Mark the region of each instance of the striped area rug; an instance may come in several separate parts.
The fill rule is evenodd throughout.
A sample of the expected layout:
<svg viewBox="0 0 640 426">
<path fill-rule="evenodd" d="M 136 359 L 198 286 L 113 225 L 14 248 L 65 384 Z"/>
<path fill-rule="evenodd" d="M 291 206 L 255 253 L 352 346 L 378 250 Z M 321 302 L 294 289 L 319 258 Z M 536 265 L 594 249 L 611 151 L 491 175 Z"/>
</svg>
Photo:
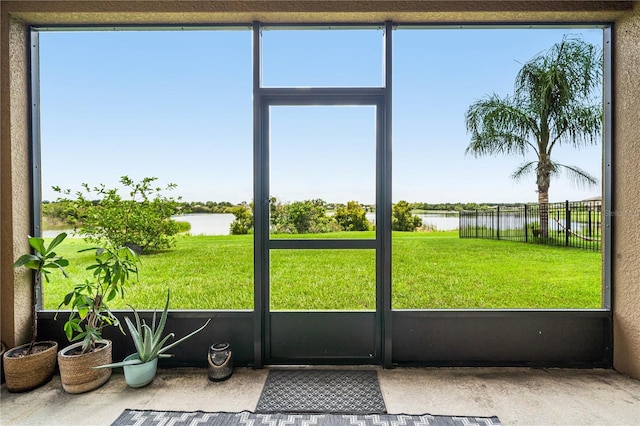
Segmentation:
<svg viewBox="0 0 640 426">
<path fill-rule="evenodd" d="M 184 426 L 308 426 L 316 425 L 321 426 L 452 426 L 497 426 L 502 425 L 497 417 L 467 417 L 455 416 L 388 414 L 351 415 L 345 414 L 287 414 L 283 413 L 263 414 L 258 414 L 246 411 L 238 413 L 212 412 L 213 413 L 199 411 L 191 412 L 136 410 L 127 409 L 113 422 L 111 426 L 154 426 L 161 425 Z"/>
</svg>

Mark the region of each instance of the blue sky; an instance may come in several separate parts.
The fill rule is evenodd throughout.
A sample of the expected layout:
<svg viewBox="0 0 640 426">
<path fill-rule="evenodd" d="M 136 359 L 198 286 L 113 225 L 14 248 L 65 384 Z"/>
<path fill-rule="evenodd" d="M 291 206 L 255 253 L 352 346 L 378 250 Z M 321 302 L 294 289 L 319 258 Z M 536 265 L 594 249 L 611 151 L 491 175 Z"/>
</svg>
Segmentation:
<svg viewBox="0 0 640 426">
<path fill-rule="evenodd" d="M 137 179 L 156 175 L 161 183 L 175 182 L 179 186 L 173 193 L 188 201 L 251 201 L 253 191 L 251 37 L 250 31 L 189 31 L 111 32 L 42 32 L 40 38 L 41 119 L 43 199 L 53 200 L 56 196 L 49 188 L 54 185 L 77 190 L 80 183 L 115 185 L 122 174 Z M 464 126 L 464 113 L 472 101 L 494 92 L 502 96 L 512 93 L 514 77 L 523 63 L 562 39 L 563 33 L 581 33 L 585 40 L 601 46 L 602 30 L 512 29 L 469 29 L 461 30 L 394 30 L 393 200 L 436 202 L 531 202 L 537 199 L 534 176 L 516 184 L 509 176 L 525 158 L 503 157 L 474 158 L 463 153 L 470 140 Z M 373 204 L 375 191 L 375 132 L 373 107 L 273 107 L 271 119 L 271 194 L 287 201 L 317 197 L 341 203 L 352 199 Z M 377 30 L 325 31 L 263 31 L 263 86 L 379 86 L 382 81 L 382 32 Z M 602 145 L 576 150 L 554 148 L 555 160 L 578 166 L 601 177 Z M 553 181 L 550 192 L 551 201 L 574 200 L 600 195 L 600 188 L 581 189 L 562 181 Z"/>
</svg>

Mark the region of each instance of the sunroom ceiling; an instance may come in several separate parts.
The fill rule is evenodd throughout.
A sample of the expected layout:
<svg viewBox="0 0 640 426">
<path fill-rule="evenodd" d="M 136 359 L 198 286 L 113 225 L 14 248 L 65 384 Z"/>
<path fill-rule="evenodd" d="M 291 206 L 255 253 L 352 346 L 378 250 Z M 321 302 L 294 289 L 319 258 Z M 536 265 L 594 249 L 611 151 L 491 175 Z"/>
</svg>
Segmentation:
<svg viewBox="0 0 640 426">
<path fill-rule="evenodd" d="M 16 18 L 32 24 L 40 25 L 125 24 L 129 25 L 142 24 L 174 24 L 245 23 L 256 21 L 275 23 L 336 23 L 381 22 L 387 20 L 404 23 L 494 23 L 565 22 L 611 22 L 635 7 L 637 1 L 573 1 L 563 0 L 545 1 L 523 0 L 517 1 L 421 0 L 413 1 L 391 0 L 348 1 L 340 0 L 311 0 L 211 1 L 190 0 L 172 1 L 138 1 L 134 0 L 118 1 L 101 0 L 87 1 L 71 0 L 53 1 L 2 1 L 2 9 Z"/>
</svg>

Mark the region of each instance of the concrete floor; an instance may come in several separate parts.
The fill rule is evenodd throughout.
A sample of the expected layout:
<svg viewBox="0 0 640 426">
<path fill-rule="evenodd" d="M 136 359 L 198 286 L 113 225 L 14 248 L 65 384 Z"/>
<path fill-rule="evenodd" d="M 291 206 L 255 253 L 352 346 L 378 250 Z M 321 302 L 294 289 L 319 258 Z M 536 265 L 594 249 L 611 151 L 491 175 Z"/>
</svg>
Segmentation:
<svg viewBox="0 0 640 426">
<path fill-rule="evenodd" d="M 640 425 L 640 382 L 610 370 L 537 369 L 521 368 L 401 368 L 386 370 L 376 368 L 388 413 L 498 416 L 505 425 Z M 2 386 L 0 405 L 0 425 L 109 425 L 126 408 L 139 409 L 224 411 L 233 412 L 255 409 L 269 369 L 257 370 L 238 368 L 230 380 L 220 383 L 209 382 L 206 369 L 183 369 L 161 370 L 152 384 L 145 388 L 133 389 L 126 386 L 123 375 L 116 371 L 109 382 L 98 390 L 83 395 L 69 395 L 63 391 L 57 376 L 48 384 L 29 393 L 11 394 Z"/>
</svg>

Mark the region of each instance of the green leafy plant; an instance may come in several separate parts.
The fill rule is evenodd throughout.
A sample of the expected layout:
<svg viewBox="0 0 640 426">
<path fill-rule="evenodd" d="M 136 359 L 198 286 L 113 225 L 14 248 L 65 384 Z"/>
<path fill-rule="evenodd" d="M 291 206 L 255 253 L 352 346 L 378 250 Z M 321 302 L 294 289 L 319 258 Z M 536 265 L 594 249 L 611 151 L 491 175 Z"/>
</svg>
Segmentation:
<svg viewBox="0 0 640 426">
<path fill-rule="evenodd" d="M 70 308 L 71 312 L 67 321 L 64 325 L 64 331 L 69 341 L 77 341 L 82 340 L 82 354 L 94 351 L 96 342 L 102 339 L 102 331 L 105 326 L 110 325 L 116 326 L 124 333 L 118 320 L 109 308 L 108 303 L 117 297 L 124 297 L 126 286 L 132 275 L 138 276 L 138 256 L 129 247 L 122 247 L 117 249 L 100 247 L 95 247 L 80 251 L 95 251 L 95 262 L 85 269 L 91 271 L 93 279 L 86 279 L 84 283 L 75 286 L 73 290 L 66 295 L 58 307 L 66 306 Z"/>
<path fill-rule="evenodd" d="M 50 202 L 46 200 L 42 202 L 41 209 L 43 224 L 43 226 L 48 226 L 52 230 L 56 226 L 67 227 L 65 228 L 76 227 L 78 224 L 77 211 L 73 204 L 69 201 Z"/>
<path fill-rule="evenodd" d="M 339 231 L 340 229 L 335 220 L 327 215 L 327 203 L 321 199 L 317 199 L 300 201 L 284 204 L 272 197 L 270 201 L 270 221 L 272 232 L 276 233 L 293 234 L 320 233 Z"/>
<path fill-rule="evenodd" d="M 346 206 L 339 206 L 336 211 L 335 215 L 333 217 L 344 231 L 367 231 L 371 229 L 371 225 L 366 217 L 366 209 L 358 201 L 349 201 Z"/>
<path fill-rule="evenodd" d="M 253 217 L 252 210 L 248 207 L 244 205 L 240 205 L 234 207 L 229 210 L 235 216 L 235 220 L 231 223 L 230 228 L 231 234 L 236 235 L 242 235 L 247 234 L 253 230 Z"/>
<path fill-rule="evenodd" d="M 170 299 L 170 292 L 167 290 L 167 300 L 159 322 L 156 327 L 156 313 L 154 310 L 151 326 L 147 325 L 145 321 L 140 319 L 138 312 L 132 307 L 135 319 L 135 324 L 126 316 L 125 321 L 130 332 L 139 358 L 101 366 L 95 368 L 110 368 L 140 364 L 150 361 L 156 358 L 167 358 L 174 355 L 164 353 L 201 331 L 210 323 L 211 319 L 208 319 L 205 324 L 196 330 L 174 342 L 164 346 L 170 338 L 176 337 L 174 333 L 170 333 L 163 337 L 163 334 L 167 319 L 168 310 Z"/>
<path fill-rule="evenodd" d="M 411 207 L 407 201 L 402 200 L 392 206 L 392 229 L 395 231 L 415 231 L 418 227 L 422 226 L 422 219 L 411 212 Z"/>
<path fill-rule="evenodd" d="M 32 339 L 27 354 L 31 354 L 37 337 L 37 298 L 42 282 L 42 276 L 48 283 L 49 279 L 48 274 L 53 270 L 59 270 L 67 279 L 68 275 L 63 268 L 69 265 L 68 260 L 64 259 L 55 252 L 53 250 L 67 237 L 67 233 L 60 233 L 46 246 L 43 238 L 37 237 L 28 237 L 29 246 L 33 249 L 33 253 L 28 253 L 21 256 L 14 263 L 14 269 L 22 266 L 35 271 L 35 281 L 34 288 L 32 292 Z"/>
<path fill-rule="evenodd" d="M 129 192 L 129 198 L 123 198 L 116 188 L 108 188 L 103 184 L 93 188 L 85 183 L 81 184 L 84 190 L 76 192 L 76 199 L 61 198 L 56 201 L 75 208 L 73 216 L 77 217 L 80 224 L 79 233 L 94 243 L 103 244 L 107 243 L 113 247 L 128 246 L 142 251 L 157 250 L 172 247 L 175 243 L 174 237 L 181 229 L 171 217 L 180 213 L 183 205 L 180 201 L 164 195 L 162 187 L 153 187 L 156 177 L 146 177 L 137 183 L 127 176 L 122 176 L 120 182 Z M 68 196 L 70 191 L 54 187 L 56 191 Z M 178 185 L 169 183 L 163 190 L 172 190 Z"/>
</svg>

